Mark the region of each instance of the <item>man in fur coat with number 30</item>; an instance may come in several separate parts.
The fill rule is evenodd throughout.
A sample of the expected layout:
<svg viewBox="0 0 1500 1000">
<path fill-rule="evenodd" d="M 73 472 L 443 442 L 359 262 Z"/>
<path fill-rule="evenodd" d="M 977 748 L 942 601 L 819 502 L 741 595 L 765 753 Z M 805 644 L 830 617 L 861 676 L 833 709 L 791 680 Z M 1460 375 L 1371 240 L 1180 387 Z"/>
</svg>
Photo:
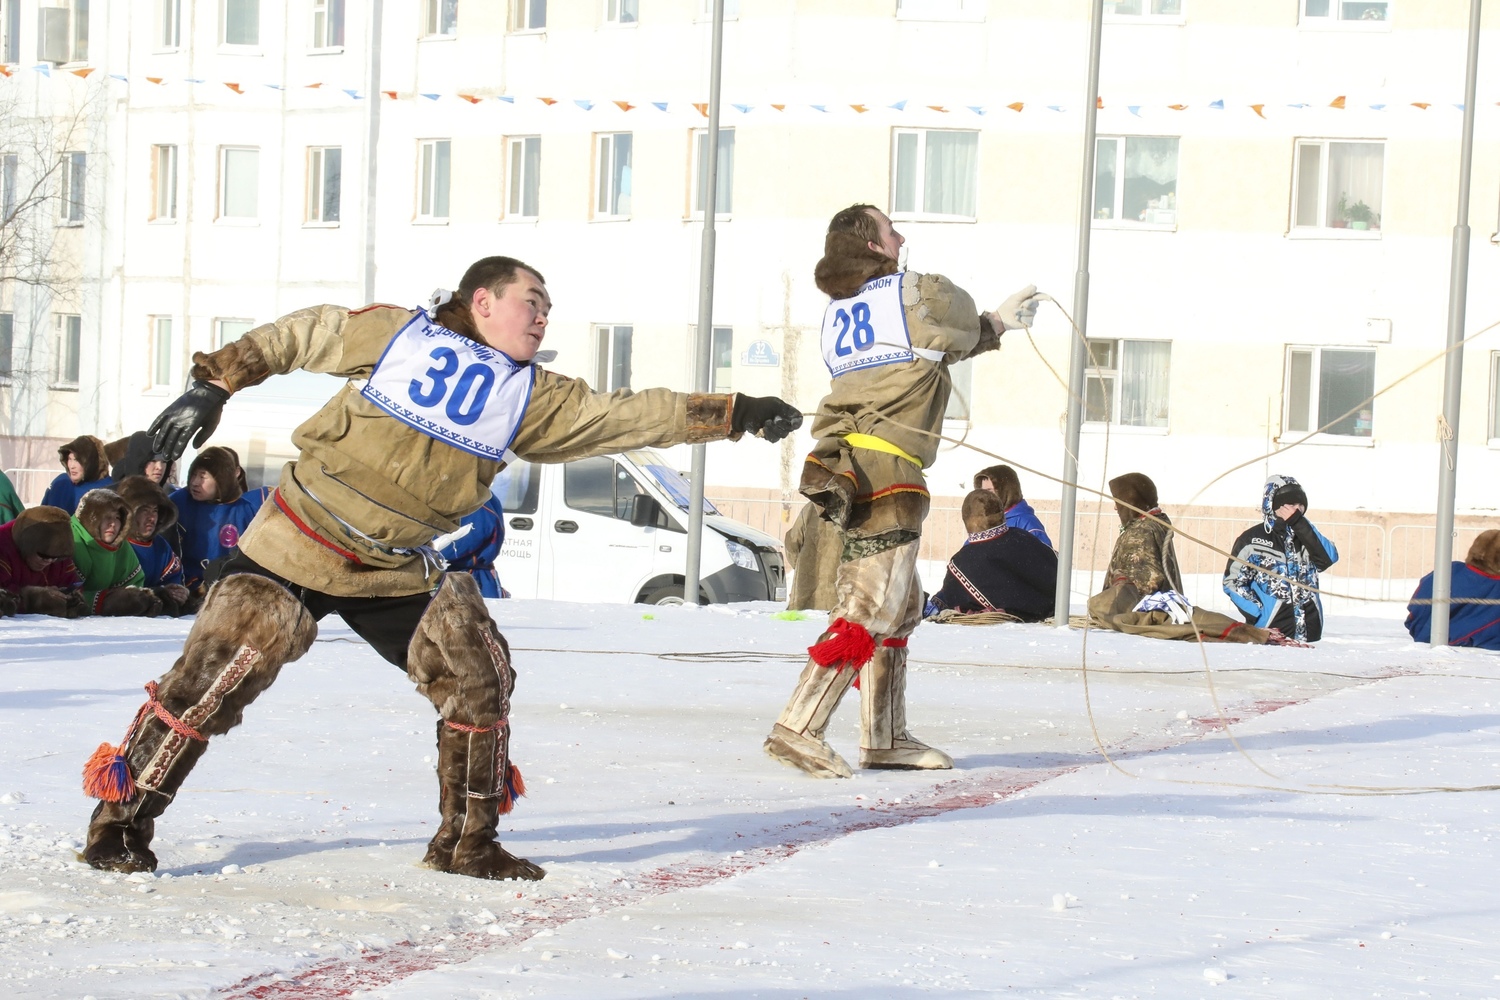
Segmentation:
<svg viewBox="0 0 1500 1000">
<path fill-rule="evenodd" d="M 434 295 L 433 312 L 388 306 L 307 308 L 260 327 L 212 354 L 195 354 L 194 385 L 153 424 L 157 450 L 176 460 L 190 439 L 202 446 L 233 392 L 299 368 L 349 379 L 334 398 L 293 433 L 301 457 L 284 468 L 278 488 L 255 517 L 204 603 L 175 666 L 147 688 L 148 696 L 120 747 L 101 746 L 85 770 L 85 791 L 101 800 L 89 827 L 84 857 L 95 868 L 122 871 L 153 870 L 153 827 L 212 738 L 239 724 L 244 709 L 313 643 L 318 619 L 335 612 L 383 658 L 404 669 L 436 709 L 441 821 L 423 862 L 432 868 L 483 879 L 542 879 L 541 867 L 510 854 L 495 839 L 498 822 L 524 788 L 509 758 L 509 710 L 514 677 L 508 649 L 469 574 L 445 574 L 433 543 L 489 497 L 491 481 L 512 458 L 554 463 L 637 448 L 738 438 L 747 433 L 777 441 L 801 424 L 800 412 L 776 398 L 677 393 L 662 388 L 606 394 L 535 365 L 552 305 L 540 272 L 510 257 L 487 257 L 470 266 L 454 296 Z"/>
</svg>

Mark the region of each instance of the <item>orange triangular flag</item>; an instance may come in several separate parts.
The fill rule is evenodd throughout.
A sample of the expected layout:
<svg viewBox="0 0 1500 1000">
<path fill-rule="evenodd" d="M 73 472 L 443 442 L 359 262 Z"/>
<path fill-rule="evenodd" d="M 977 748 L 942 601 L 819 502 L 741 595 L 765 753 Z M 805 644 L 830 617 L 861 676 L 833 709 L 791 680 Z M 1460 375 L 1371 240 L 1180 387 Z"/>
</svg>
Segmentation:
<svg viewBox="0 0 1500 1000">
<path fill-rule="evenodd" d="M 625 112 L 632 110 L 635 106 L 626 101 L 618 100 L 612 102 L 621 110 Z"/>
<path fill-rule="evenodd" d="M 1419 109 L 1426 110 L 1431 106 L 1429 102 L 1411 102 L 1412 106 L 1418 107 Z"/>
<path fill-rule="evenodd" d="M 480 103 L 481 98 L 468 94 L 460 93 L 456 95 L 472 104 Z"/>
<path fill-rule="evenodd" d="M 947 109 L 941 106 L 935 105 L 929 105 L 928 108 L 935 111 L 942 113 L 948 113 Z"/>
<path fill-rule="evenodd" d="M 779 111 L 784 111 L 786 104 L 771 104 L 770 106 Z"/>
<path fill-rule="evenodd" d="M 224 85 L 229 89 L 238 94 L 242 94 L 244 89 L 237 83 L 229 82 L 225 82 Z"/>
<path fill-rule="evenodd" d="M 864 104 L 851 104 L 850 107 L 858 113 L 865 113 L 869 110 Z"/>
<path fill-rule="evenodd" d="M 69 71 L 80 78 L 85 78 L 90 74 L 96 70 L 92 67 L 84 67 Z"/>
<path fill-rule="evenodd" d="M 1102 96 L 1098 96 L 1096 99 L 1096 109 L 1103 109 L 1104 107 Z"/>
<path fill-rule="evenodd" d="M 1168 105 L 1169 109 L 1180 111 L 1185 110 L 1188 106 L 1184 104 L 1172 104 Z"/>
<path fill-rule="evenodd" d="M 316 82 L 305 85 L 305 89 L 315 89 L 320 88 L 324 84 L 321 82 Z"/>
<path fill-rule="evenodd" d="M 0 64 L 0 75 L 8 77 L 12 75 L 12 71 L 2 64 Z"/>
<path fill-rule="evenodd" d="M 706 102 L 704 103 L 693 103 L 692 106 L 699 111 L 703 117 L 709 117 L 708 106 Z"/>
<path fill-rule="evenodd" d="M 556 104 L 558 100 L 547 97 L 541 97 L 537 99 L 539 99 L 544 105 L 551 106 Z"/>
<path fill-rule="evenodd" d="M 1332 108 L 1343 109 L 1345 108 L 1346 97 L 1344 95 L 1340 95 L 1330 102 L 1328 106 Z"/>
<path fill-rule="evenodd" d="M 163 81 L 163 78 L 155 77 L 149 77 L 149 76 L 145 78 L 147 81 L 157 85 L 161 85 Z"/>
<path fill-rule="evenodd" d="M 1255 113 L 1260 117 L 1265 118 L 1263 112 L 1264 104 L 1252 104 L 1250 106 Z"/>
<path fill-rule="evenodd" d="M 1024 102 L 1019 102 L 1019 101 L 1007 105 L 1008 108 L 1016 112 L 1021 112 L 1024 108 Z"/>
<path fill-rule="evenodd" d="M 391 90 L 387 91 L 381 91 L 382 94 L 390 99 L 395 100 L 399 97 L 397 91 Z"/>
</svg>

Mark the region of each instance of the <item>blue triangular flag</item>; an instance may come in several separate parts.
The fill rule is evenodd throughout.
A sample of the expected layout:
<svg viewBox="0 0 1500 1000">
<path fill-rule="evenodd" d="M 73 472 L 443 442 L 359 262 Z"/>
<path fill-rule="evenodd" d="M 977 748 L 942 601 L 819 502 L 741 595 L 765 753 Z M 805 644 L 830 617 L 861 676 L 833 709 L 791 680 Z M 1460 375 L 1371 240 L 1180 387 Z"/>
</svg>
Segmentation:
<svg viewBox="0 0 1500 1000">
<path fill-rule="evenodd" d="M 899 111 L 903 111 L 908 101 L 902 100 L 889 105 L 888 107 Z"/>
<path fill-rule="evenodd" d="M 1223 99 L 1219 99 L 1209 103 L 1208 107 L 1213 109 L 1224 110 L 1225 106 Z"/>
<path fill-rule="evenodd" d="M 1463 111 L 1466 106 L 1462 103 L 1456 103 L 1453 105 L 1457 110 Z"/>
<path fill-rule="evenodd" d="M 744 104 L 734 104 L 730 105 L 742 113 L 747 113 L 752 110 L 753 106 Z"/>
<path fill-rule="evenodd" d="M 128 82 L 128 78 L 122 74 L 118 74 L 112 73 L 108 75 L 109 77 L 123 82 Z"/>
<path fill-rule="evenodd" d="M 345 88 L 344 91 L 350 98 L 355 100 L 362 99 L 362 97 L 356 90 Z"/>
<path fill-rule="evenodd" d="M 185 78 L 185 82 L 196 84 L 202 84 L 206 82 L 204 79 L 196 78 Z"/>
<path fill-rule="evenodd" d="M 968 109 L 978 115 L 983 115 L 986 113 L 986 109 L 981 106 L 968 106 Z"/>
<path fill-rule="evenodd" d="M 1133 115 L 1140 117 L 1140 105 L 1128 105 L 1127 110 Z"/>
<path fill-rule="evenodd" d="M 508 103 L 513 104 L 515 99 L 513 96 L 497 95 L 496 99 Z"/>
<path fill-rule="evenodd" d="M 1387 105 L 1383 104 L 1374 104 L 1370 105 L 1370 109 L 1379 111 L 1385 109 Z"/>
<path fill-rule="evenodd" d="M 1288 107 L 1300 109 L 1305 108 L 1310 105 L 1306 103 L 1292 103 L 1287 105 Z"/>
<path fill-rule="evenodd" d="M 439 99 L 440 94 L 430 93 L 421 93 L 420 97 L 421 96 L 430 100 L 435 101 Z"/>
<path fill-rule="evenodd" d="M 1057 105 L 1048 105 L 1047 107 L 1051 110 L 1058 112 L 1063 112 L 1065 107 Z"/>
<path fill-rule="evenodd" d="M 814 104 L 809 106 L 821 112 L 827 113 L 827 109 L 825 105 Z"/>
<path fill-rule="evenodd" d="M 45 76 L 50 77 L 51 68 L 50 64 L 42 63 L 34 66 L 33 69 Z"/>
<path fill-rule="evenodd" d="M 593 101 L 575 99 L 573 103 L 577 106 L 586 111 L 591 110 L 594 105 Z"/>
<path fill-rule="evenodd" d="M 663 112 L 667 111 L 668 106 L 666 102 L 651 102 L 654 107 Z"/>
<path fill-rule="evenodd" d="M 274 89 L 280 91 L 286 89 L 281 85 L 272 83 L 268 83 L 264 85 L 270 89 Z"/>
</svg>

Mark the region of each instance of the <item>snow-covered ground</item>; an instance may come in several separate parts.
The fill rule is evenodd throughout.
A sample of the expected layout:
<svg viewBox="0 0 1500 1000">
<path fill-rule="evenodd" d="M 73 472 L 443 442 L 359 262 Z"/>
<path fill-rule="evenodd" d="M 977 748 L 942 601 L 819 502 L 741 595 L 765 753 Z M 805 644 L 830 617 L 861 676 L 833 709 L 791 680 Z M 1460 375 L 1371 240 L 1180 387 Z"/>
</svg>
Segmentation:
<svg viewBox="0 0 1500 1000">
<path fill-rule="evenodd" d="M 325 621 L 319 643 L 246 713 L 246 725 L 216 741 L 158 826 L 156 877 L 99 874 L 76 860 L 90 806 L 78 790 L 80 765 L 101 741 L 117 742 L 142 699 L 141 685 L 171 665 L 189 622 L 5 619 L 0 632 L 0 990 L 8 997 L 768 997 L 1005 994 L 1035 997 L 1500 997 L 1500 881 L 1496 853 L 1500 781 L 1500 664 L 1492 653 L 1419 647 L 1405 636 L 1396 604 L 1382 617 L 1334 615 L 1317 649 L 1199 646 L 1038 626 L 921 626 L 911 643 L 910 709 L 914 733 L 954 754 L 958 768 L 946 773 L 861 772 L 849 781 L 815 781 L 771 761 L 759 749 L 822 620 L 785 621 L 771 605 L 688 608 L 493 602 L 521 672 L 513 710 L 515 756 L 531 788 L 501 832 L 508 848 L 547 867 L 542 883 L 485 883 L 417 868 L 436 815 L 433 708 L 335 619 Z M 851 761 L 857 756 L 857 693 L 850 693 L 830 736 Z"/>
</svg>

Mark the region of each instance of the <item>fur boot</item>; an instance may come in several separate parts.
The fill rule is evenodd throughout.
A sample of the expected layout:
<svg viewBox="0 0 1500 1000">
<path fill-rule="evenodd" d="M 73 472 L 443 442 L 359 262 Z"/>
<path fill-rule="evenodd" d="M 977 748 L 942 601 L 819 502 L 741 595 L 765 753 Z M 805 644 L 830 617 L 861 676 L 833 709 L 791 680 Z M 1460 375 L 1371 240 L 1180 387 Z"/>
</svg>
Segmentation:
<svg viewBox="0 0 1500 1000">
<path fill-rule="evenodd" d="M 506 851 L 496 839 L 500 817 L 512 809 L 515 797 L 525 791 L 509 758 L 509 706 L 515 678 L 506 643 L 491 620 L 475 581 L 466 573 L 447 574 L 422 618 L 409 648 L 407 668 L 419 691 L 436 706 L 442 718 L 438 732 L 441 823 L 423 862 L 442 871 L 487 879 L 542 879 L 545 870 Z"/>
<path fill-rule="evenodd" d="M 901 645 L 882 645 L 861 671 L 861 741 L 860 764 L 861 768 L 910 770 L 951 769 L 954 763 L 949 755 L 912 738 L 907 729 L 905 690 L 907 653 L 904 640 L 898 640 Z"/>
<path fill-rule="evenodd" d="M 124 616 L 155 617 L 162 612 L 162 602 L 148 587 L 124 586 L 110 589 L 102 593 L 98 600 L 98 613 L 102 616 Z"/>
<path fill-rule="evenodd" d="M 304 655 L 316 636 L 316 624 L 299 602 L 283 586 L 257 575 L 235 575 L 215 587 L 188 636 L 182 655 L 162 680 L 151 702 L 142 709 L 118 753 L 131 779 L 114 801 L 101 801 L 91 817 L 84 858 L 93 868 L 126 872 L 155 870 L 157 861 L 150 849 L 155 819 L 160 816 L 207 747 L 207 737 L 226 733 L 241 722 L 243 710 L 276 679 L 281 666 Z M 169 725 L 161 716 L 166 715 L 177 724 Z"/>
<path fill-rule="evenodd" d="M 856 668 L 837 664 L 825 666 L 810 658 L 787 705 L 764 744 L 765 752 L 773 758 L 816 777 L 852 777 L 852 771 L 847 763 L 823 738 L 830 719 L 860 671 Z M 838 638 L 832 630 L 821 635 L 814 649 Z"/>
</svg>

